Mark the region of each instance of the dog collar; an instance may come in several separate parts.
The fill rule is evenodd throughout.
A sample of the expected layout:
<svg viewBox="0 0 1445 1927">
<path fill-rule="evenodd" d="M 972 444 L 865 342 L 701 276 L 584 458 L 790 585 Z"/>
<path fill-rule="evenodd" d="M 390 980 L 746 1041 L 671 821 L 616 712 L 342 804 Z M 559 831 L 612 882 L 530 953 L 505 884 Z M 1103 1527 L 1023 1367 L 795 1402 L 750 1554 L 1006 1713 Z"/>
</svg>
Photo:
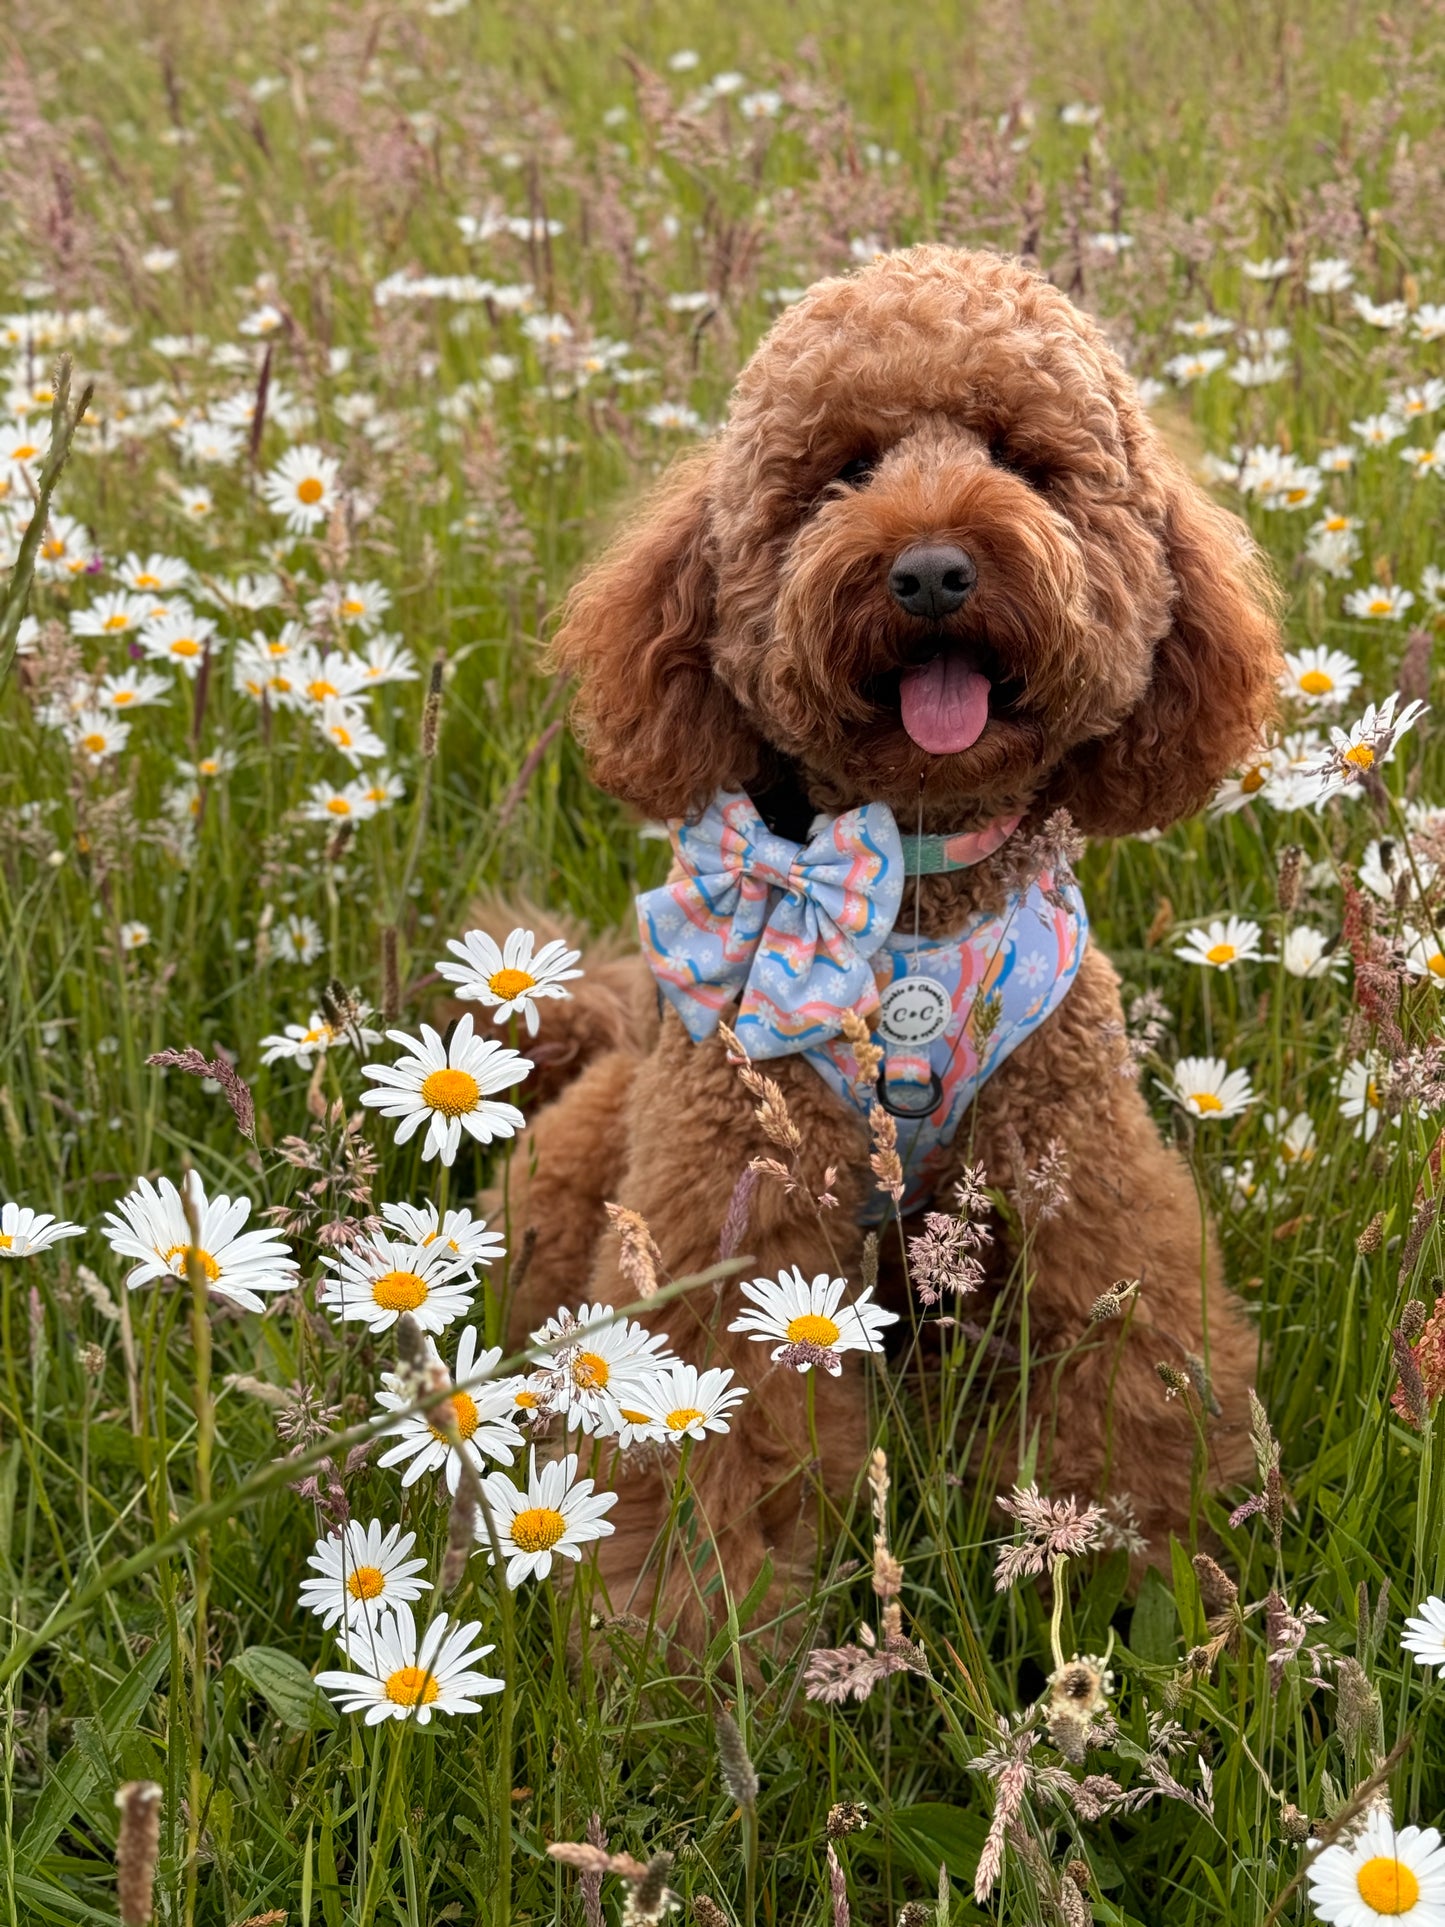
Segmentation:
<svg viewBox="0 0 1445 1927">
<path fill-rule="evenodd" d="M 947 835 L 900 835 L 905 875 L 914 877 L 952 872 L 974 866 L 997 850 L 1013 832 L 1022 818 L 1018 815 L 997 819 L 979 829 Z"/>
</svg>

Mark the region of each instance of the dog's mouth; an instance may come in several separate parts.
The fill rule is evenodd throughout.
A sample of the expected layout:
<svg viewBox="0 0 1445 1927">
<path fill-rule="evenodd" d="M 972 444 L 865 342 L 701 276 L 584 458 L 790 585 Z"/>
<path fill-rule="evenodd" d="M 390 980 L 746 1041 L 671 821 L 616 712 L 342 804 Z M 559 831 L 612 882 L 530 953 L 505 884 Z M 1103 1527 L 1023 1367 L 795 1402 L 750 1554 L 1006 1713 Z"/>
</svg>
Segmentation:
<svg viewBox="0 0 1445 1927">
<path fill-rule="evenodd" d="M 958 754 L 975 746 L 988 726 L 991 716 L 1011 711 L 1020 691 L 1015 679 L 1009 677 L 985 644 L 948 635 L 922 637 L 910 653 L 913 660 L 869 684 L 868 693 L 883 706 L 896 712 L 909 739 L 930 755 Z"/>
</svg>

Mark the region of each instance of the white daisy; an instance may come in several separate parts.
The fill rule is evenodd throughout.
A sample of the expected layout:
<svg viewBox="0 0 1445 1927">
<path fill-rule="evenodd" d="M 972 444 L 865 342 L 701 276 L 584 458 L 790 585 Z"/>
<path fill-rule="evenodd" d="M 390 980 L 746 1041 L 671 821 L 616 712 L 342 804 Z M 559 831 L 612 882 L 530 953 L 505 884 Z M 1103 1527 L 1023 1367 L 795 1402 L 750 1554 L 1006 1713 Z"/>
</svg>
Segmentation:
<svg viewBox="0 0 1445 1927">
<path fill-rule="evenodd" d="M 1397 621 L 1401 619 L 1415 601 L 1413 593 L 1396 585 L 1375 584 L 1368 588 L 1350 592 L 1344 599 L 1345 612 L 1360 619 Z"/>
<path fill-rule="evenodd" d="M 370 580 L 327 584 L 307 606 L 307 615 L 313 623 L 321 624 L 332 621 L 369 630 L 377 626 L 391 606 L 391 593 L 381 582 Z"/>
<path fill-rule="evenodd" d="M 1160 1089 L 1193 1116 L 1226 1118 L 1241 1114 L 1254 1099 L 1249 1073 L 1244 1070 L 1230 1071 L 1224 1060 L 1211 1057 L 1188 1057 L 1178 1060 L 1169 1083 L 1157 1080 Z"/>
<path fill-rule="evenodd" d="M 707 1432 L 724 1433 L 729 1431 L 728 1413 L 748 1396 L 747 1387 L 732 1387 L 734 1372 L 728 1368 L 712 1368 L 702 1371 L 690 1363 L 680 1362 L 668 1366 L 649 1388 L 657 1418 L 666 1436 L 677 1442 L 686 1437 L 702 1439 Z"/>
<path fill-rule="evenodd" d="M 84 1227 L 8 1200 L 0 1208 L 0 1258 L 17 1259 L 38 1253 L 59 1240 L 84 1235 Z"/>
<path fill-rule="evenodd" d="M 517 1012 L 524 1016 L 530 1036 L 538 1032 L 537 999 L 570 997 L 562 984 L 585 974 L 573 967 L 581 955 L 556 938 L 535 950 L 534 932 L 515 928 L 500 947 L 486 931 L 471 929 L 459 940 L 449 940 L 447 947 L 458 962 L 438 961 L 437 973 L 457 986 L 456 995 L 463 1000 L 476 1000 L 494 1008 L 493 1023 L 500 1023 Z"/>
<path fill-rule="evenodd" d="M 1445 989 L 1445 955 L 1440 938 L 1432 932 L 1419 932 L 1407 925 L 1402 931 L 1405 947 L 1402 963 L 1410 975 L 1432 984 L 1438 990 Z"/>
<path fill-rule="evenodd" d="M 1427 888 L 1435 875 L 1435 865 L 1425 858 L 1417 855 L 1411 862 L 1411 853 L 1403 839 L 1396 837 L 1374 838 L 1367 844 L 1356 867 L 1357 880 L 1379 900 L 1389 905 L 1417 897 L 1421 886 Z"/>
<path fill-rule="evenodd" d="M 1368 447 L 1385 447 L 1407 432 L 1408 425 L 1395 410 L 1384 410 L 1350 423 L 1351 429 Z"/>
<path fill-rule="evenodd" d="M 271 935 L 276 954 L 285 961 L 306 965 L 311 963 L 323 953 L 326 947 L 319 925 L 308 914 L 291 913 L 277 920 Z"/>
<path fill-rule="evenodd" d="M 1209 805 L 1210 815 L 1221 815 L 1238 811 L 1263 794 L 1273 774 L 1273 756 L 1269 746 L 1261 746 L 1253 758 L 1238 771 L 1222 781 Z"/>
<path fill-rule="evenodd" d="M 388 1040 L 405 1048 L 396 1066 L 365 1065 L 362 1073 L 380 1087 L 361 1094 L 362 1105 L 379 1108 L 384 1116 L 400 1119 L 395 1141 L 405 1143 L 426 1123 L 423 1159 L 439 1156 L 448 1167 L 454 1162 L 464 1129 L 481 1144 L 511 1136 L 526 1123 L 521 1112 L 511 1104 L 495 1101 L 490 1094 L 516 1084 L 532 1068 L 531 1061 L 494 1040 L 476 1040 L 470 1012 L 463 1014 L 446 1046 L 436 1031 L 422 1023 L 420 1041 L 401 1031 L 388 1031 Z"/>
<path fill-rule="evenodd" d="M 1400 738 L 1411 728 L 1428 707 L 1422 700 L 1411 700 L 1396 714 L 1397 692 L 1392 692 L 1379 706 L 1368 704 L 1363 716 L 1345 732 L 1332 725 L 1330 746 L 1307 770 L 1317 801 L 1323 802 L 1351 786 L 1392 759 Z"/>
<path fill-rule="evenodd" d="M 746 1334 L 756 1342 L 778 1341 L 770 1355 L 773 1360 L 782 1359 L 802 1373 L 816 1363 L 835 1376 L 841 1371 L 841 1354 L 849 1350 L 881 1351 L 880 1333 L 898 1320 L 896 1314 L 873 1305 L 871 1286 L 849 1305 L 841 1303 L 847 1282 L 821 1271 L 809 1284 L 797 1267 L 781 1271 L 776 1279 L 758 1278 L 741 1284 L 742 1295 L 758 1309 L 742 1312 L 727 1329 Z"/>
<path fill-rule="evenodd" d="M 342 1531 L 319 1538 L 305 1563 L 320 1576 L 301 1582 L 298 1605 L 319 1617 L 326 1629 L 344 1620 L 348 1627 L 373 1622 L 400 1601 L 412 1601 L 431 1588 L 431 1581 L 417 1577 L 427 1566 L 424 1558 L 409 1558 L 417 1536 L 395 1524 L 384 1531 L 376 1518 L 366 1527 L 353 1518 Z"/>
<path fill-rule="evenodd" d="M 505 1566 L 506 1584 L 514 1591 L 526 1577 L 545 1579 L 550 1572 L 554 1554 L 580 1562 L 582 1544 L 612 1534 L 615 1526 L 603 1516 L 616 1503 L 616 1493 L 594 1493 L 592 1478 L 576 1479 L 578 1459 L 574 1453 L 537 1468 L 534 1450 L 529 1456 L 527 1489 L 519 1490 L 502 1473 L 492 1473 L 482 1482 L 487 1506 L 479 1509 L 476 1532 L 479 1543 L 487 1549 L 490 1565 L 498 1561 L 485 1511 L 490 1515 Z"/>
<path fill-rule="evenodd" d="M 367 721 L 364 713 L 356 703 L 340 699 L 326 699 L 315 719 L 321 732 L 355 768 L 363 761 L 385 755 L 386 746 Z"/>
<path fill-rule="evenodd" d="M 352 1671 L 321 1671 L 315 1679 L 344 1712 L 365 1712 L 367 1725 L 375 1725 L 388 1718 L 415 1718 L 418 1724 L 428 1724 L 434 1712 L 454 1714 L 479 1712 L 481 1697 L 502 1690 L 503 1681 L 470 1669 L 495 1648 L 475 1643 L 482 1629 L 479 1621 L 452 1626 L 446 1613 L 439 1613 L 419 1640 L 411 1606 L 399 1601 L 393 1614 L 340 1635 L 340 1648 Z"/>
<path fill-rule="evenodd" d="M 1412 467 L 1417 478 L 1432 474 L 1445 473 L 1445 432 L 1441 432 L 1431 445 L 1410 447 L 1400 451 L 1400 459 Z"/>
<path fill-rule="evenodd" d="M 166 592 L 181 588 L 188 582 L 191 573 L 189 564 L 177 557 L 156 553 L 142 557 L 132 550 L 113 568 L 117 579 L 127 588 L 140 593 Z"/>
<path fill-rule="evenodd" d="M 1237 962 L 1257 960 L 1260 956 L 1261 927 L 1257 923 L 1231 915 L 1227 920 L 1214 920 L 1202 929 L 1191 932 L 1185 941 L 1173 954 L 1179 959 L 1219 970 L 1228 969 Z"/>
<path fill-rule="evenodd" d="M 151 941 L 151 932 L 149 926 L 137 919 L 121 924 L 118 934 L 119 943 L 123 950 L 132 951 L 140 949 Z"/>
<path fill-rule="evenodd" d="M 211 1293 L 252 1312 L 266 1309 L 259 1293 L 291 1290 L 297 1282 L 298 1265 L 278 1233 L 270 1229 L 242 1232 L 251 1210 L 251 1200 L 220 1195 L 208 1201 L 198 1172 L 187 1172 L 182 1182 L 199 1222 L 199 1240 L 195 1251 Z M 139 1260 L 124 1281 L 131 1290 L 164 1277 L 186 1279 L 192 1236 L 182 1196 L 168 1178 L 161 1177 L 158 1189 L 143 1177 L 103 1220 L 102 1231 L 116 1254 Z"/>
<path fill-rule="evenodd" d="M 1317 978 L 1339 975 L 1345 967 L 1346 957 L 1337 940 L 1328 939 L 1323 931 L 1308 925 L 1294 925 L 1288 932 L 1281 949 L 1280 958 L 1284 968 L 1289 974 L 1302 978 Z"/>
<path fill-rule="evenodd" d="M 422 1206 L 399 1203 L 383 1203 L 381 1210 L 384 1219 L 411 1241 L 427 1248 L 440 1240 L 460 1262 L 488 1266 L 506 1254 L 501 1235 L 487 1229 L 487 1220 L 475 1217 L 468 1209 L 449 1209 L 441 1216 L 435 1204 L 429 1202 Z"/>
<path fill-rule="evenodd" d="M 1307 1866 L 1310 1902 L 1318 1919 L 1335 1927 L 1371 1927 L 1374 1922 L 1389 1921 L 1396 1927 L 1445 1927 L 1445 1853 L 1437 1829 L 1410 1826 L 1397 1831 L 1387 1813 L 1375 1806 L 1351 1841 L 1325 1846 Z"/>
<path fill-rule="evenodd" d="M 1401 1647 L 1413 1656 L 1418 1664 L 1427 1667 L 1438 1667 L 1440 1678 L 1445 1678 L 1445 1600 L 1431 1594 L 1419 1608 L 1416 1614 L 1406 1618 Z"/>
<path fill-rule="evenodd" d="M 335 1026 L 319 1011 L 312 1011 L 307 1025 L 287 1024 L 281 1033 L 264 1036 L 260 1039 L 261 1063 L 266 1066 L 279 1061 L 294 1061 L 304 1070 L 311 1070 L 314 1058 L 335 1047 L 369 1047 L 381 1041 L 381 1033 L 365 1027 L 364 1019 L 371 1013 L 366 1005 L 361 1005 L 352 1024 Z"/>
<path fill-rule="evenodd" d="M 307 799 L 298 809 L 297 814 L 302 820 L 332 823 L 340 821 L 364 822 L 377 814 L 377 805 L 371 799 L 366 782 L 359 778 L 339 786 L 321 780 L 312 785 Z"/>
<path fill-rule="evenodd" d="M 318 1302 L 342 1322 L 361 1321 L 374 1333 L 389 1329 L 404 1311 L 409 1312 L 424 1332 L 436 1332 L 471 1311 L 476 1281 L 470 1269 L 460 1265 L 448 1247 L 439 1244 L 428 1249 L 378 1232 L 361 1244 L 335 1254 L 323 1254 L 321 1262 L 333 1275 L 318 1294 Z"/>
<path fill-rule="evenodd" d="M 163 705 L 167 702 L 172 685 L 163 676 L 137 671 L 123 671 L 105 676 L 96 688 L 94 699 L 97 706 L 120 712 L 152 705 Z"/>
<path fill-rule="evenodd" d="M 522 1441 L 514 1419 L 515 1403 L 508 1381 L 483 1382 L 502 1357 L 501 1347 L 481 1348 L 479 1328 L 468 1326 L 461 1333 L 451 1379 L 456 1387 L 446 1407 L 417 1412 L 395 1374 L 384 1374 L 376 1400 L 384 1410 L 406 1414 L 385 1429 L 399 1437 L 380 1457 L 377 1463 L 386 1468 L 406 1464 L 402 1487 L 409 1487 L 429 1472 L 444 1470 L 449 1491 L 456 1494 L 462 1469 L 444 1421 L 449 1415 L 462 1442 L 460 1451 L 480 1474 L 484 1468 L 484 1456 L 509 1466 Z M 428 1354 L 439 1366 L 442 1362 L 433 1341 L 427 1339 Z"/>
<path fill-rule="evenodd" d="M 1284 653 L 1285 668 L 1279 679 L 1283 693 L 1314 708 L 1333 707 L 1347 700 L 1360 683 L 1361 676 L 1354 659 L 1343 652 L 1320 646 L 1313 646 L 1302 650 Z"/>
<path fill-rule="evenodd" d="M 338 499 L 339 463 L 310 444 L 303 444 L 289 450 L 263 480 L 260 492 L 273 513 L 284 517 L 289 533 L 300 534 L 325 523 Z"/>
<path fill-rule="evenodd" d="M 82 710 L 67 724 L 65 732 L 71 747 L 94 767 L 123 750 L 131 734 L 130 725 L 119 720 L 113 711 L 88 708 Z"/>
<path fill-rule="evenodd" d="M 563 1309 L 532 1333 L 539 1369 L 532 1377 L 532 1385 L 544 1393 L 549 1410 L 562 1416 L 565 1426 L 605 1436 L 620 1429 L 620 1404 L 639 1405 L 638 1384 L 660 1364 L 671 1361 L 666 1334 L 653 1334 L 635 1320 L 615 1317 L 611 1305 L 583 1303 L 575 1314 Z"/>
<path fill-rule="evenodd" d="M 346 701 L 356 696 L 366 681 L 364 668 L 356 658 L 337 650 L 322 651 L 307 643 L 286 652 L 292 656 L 292 673 L 296 688 L 296 702 L 303 707 L 307 701 L 319 708 L 331 701 Z"/>
<path fill-rule="evenodd" d="M 1306 1165 L 1313 1162 L 1317 1153 L 1317 1135 L 1313 1121 L 1308 1113 L 1302 1112 L 1292 1115 L 1281 1112 L 1266 1114 L 1263 1120 L 1266 1131 L 1277 1140 L 1277 1155 L 1281 1166 Z"/>
<path fill-rule="evenodd" d="M 215 625 L 209 618 L 197 615 L 187 609 L 172 610 L 162 618 L 148 622 L 139 639 L 148 659 L 169 661 L 192 679 L 196 676 L 215 632 Z"/>
<path fill-rule="evenodd" d="M 414 657 L 397 636 L 385 633 L 369 636 L 358 652 L 357 660 L 362 667 L 366 686 L 413 681 L 419 677 Z"/>
<path fill-rule="evenodd" d="M 1344 1068 L 1339 1087 L 1339 1112 L 1345 1119 L 1357 1120 L 1355 1134 L 1368 1142 L 1372 1140 L 1380 1125 L 1382 1114 L 1378 1078 L 1380 1068 L 1376 1058 L 1355 1058 Z"/>
</svg>

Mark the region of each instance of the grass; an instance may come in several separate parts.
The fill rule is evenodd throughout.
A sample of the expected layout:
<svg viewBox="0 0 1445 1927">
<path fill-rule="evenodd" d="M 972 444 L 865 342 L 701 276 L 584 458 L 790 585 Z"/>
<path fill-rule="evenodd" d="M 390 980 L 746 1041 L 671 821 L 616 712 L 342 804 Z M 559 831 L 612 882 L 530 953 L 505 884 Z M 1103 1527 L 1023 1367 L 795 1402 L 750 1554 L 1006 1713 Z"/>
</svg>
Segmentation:
<svg viewBox="0 0 1445 1927">
<path fill-rule="evenodd" d="M 1400 1616 L 1445 1582 L 1445 1506 L 1436 1425 L 1397 1416 L 1391 1332 L 1442 1291 L 1437 1229 L 1405 1242 L 1438 1178 L 1437 988 L 1412 979 L 1399 1018 L 1418 1090 L 1364 1143 L 1337 1105 L 1343 1065 L 1374 1047 L 1354 976 L 1303 980 L 1266 961 L 1213 976 L 1171 955 L 1184 928 L 1226 911 L 1257 919 L 1272 951 L 1294 922 L 1340 931 L 1343 877 L 1411 802 L 1445 797 L 1440 743 L 1426 718 L 1385 773 L 1387 793 L 1309 813 L 1252 808 L 1089 853 L 1082 872 L 1095 929 L 1134 993 L 1157 992 L 1172 1014 L 1146 1075 L 1193 1051 L 1250 1069 L 1256 1101 L 1240 1120 L 1179 1130 L 1260 1331 L 1259 1393 L 1281 1455 L 1282 1518 L 1227 1522 L 1242 1493 L 1201 1502 L 1190 1539 L 1132 1595 L 1123 1551 L 1090 1556 L 1060 1573 L 1061 1651 L 1110 1653 L 1117 1737 L 1087 1761 L 1139 1799 L 1093 1822 L 1031 1785 L 992 1900 L 971 1898 L 997 1794 L 984 1757 L 1053 1669 L 1049 1597 L 992 1583 L 1004 1523 L 989 1492 L 947 1480 L 982 1428 L 1019 1422 L 982 1343 L 955 1331 L 923 1375 L 880 1365 L 870 1375 L 906 1629 L 929 1662 L 836 1709 L 805 1701 L 801 1657 L 877 1620 L 868 1485 L 832 1529 L 808 1608 L 775 1625 L 735 1598 L 704 1661 L 668 1653 L 579 1582 L 502 1591 L 476 1556 L 446 1610 L 481 1625 L 509 1689 L 476 1715 L 371 1729 L 334 1712 L 310 1681 L 335 1646 L 294 1600 L 333 1483 L 359 1518 L 405 1519 L 436 1576 L 448 1509 L 368 1459 L 345 1470 L 395 1346 L 311 1310 L 318 1222 L 346 1208 L 341 1117 L 362 1089 L 354 1056 L 262 1068 L 260 1039 L 309 1014 L 327 977 L 384 1001 L 383 944 L 395 942 L 402 1023 L 426 1014 L 434 964 L 479 887 L 501 884 L 608 929 L 662 869 L 662 850 L 589 789 L 537 651 L 572 572 L 631 491 L 690 437 L 646 419 L 665 400 L 713 421 L 779 290 L 920 235 L 1014 247 L 1030 235 L 1045 266 L 1105 318 L 1143 378 L 1185 347 L 1172 324 L 1205 311 L 1291 334 L 1277 379 L 1169 385 L 1159 419 L 1192 456 L 1276 442 L 1308 460 L 1406 384 L 1445 374 L 1445 345 L 1365 323 L 1343 296 L 1244 278 L 1241 258 L 1343 255 L 1374 300 L 1441 301 L 1442 59 L 1428 8 L 1046 5 L 468 7 L 450 15 L 318 6 L 41 9 L 12 14 L 0 111 L 0 310 L 105 315 L 12 336 L 14 407 L 33 402 L 62 346 L 97 392 L 55 500 L 106 570 L 73 576 L 44 556 L 29 608 L 40 630 L 0 689 L 0 1195 L 80 1221 L 88 1236 L 0 1268 L 0 1591 L 5 1619 L 2 1922 L 114 1922 L 118 1784 L 161 1784 L 157 1917 L 215 1927 L 262 1916 L 318 1927 L 578 1919 L 578 1878 L 545 1855 L 599 1817 L 613 1851 L 674 1856 L 669 1882 L 696 1918 L 785 1925 L 831 1917 L 826 1816 L 837 1801 L 866 1802 L 872 1822 L 834 1843 L 854 1918 L 1157 1923 L 1305 1921 L 1297 1815 L 1323 1824 L 1388 1762 L 1395 1820 L 1431 1824 L 1445 1805 L 1445 1730 L 1427 1677 L 1399 1649 Z M 1427 662 L 1444 493 L 1398 458 L 1433 439 L 1438 412 L 1289 512 L 1231 492 L 1280 567 L 1292 641 L 1348 650 L 1376 699 Z M 259 705 L 231 680 L 243 639 L 348 579 L 382 581 L 419 678 L 377 689 L 369 713 L 404 793 L 350 836 L 297 815 L 313 784 L 352 774 L 306 717 Z M 161 663 L 170 701 L 136 712 L 125 748 L 93 766 L 45 716 L 87 666 L 132 667 L 119 642 L 68 635 L 128 551 L 178 554 L 203 576 L 278 569 L 286 609 L 224 613 L 204 681 Z M 190 1162 L 212 1190 L 318 1213 L 295 1242 L 306 1288 L 267 1318 L 212 1309 L 184 1283 L 127 1294 L 99 1219 L 137 1179 Z M 293 542 L 254 488 L 292 442 L 335 453 L 356 512 Z M 573 347 L 533 342 L 506 297 L 375 300 L 377 283 L 408 270 L 533 286 L 532 309 L 568 318 Z M 184 462 L 170 437 L 182 417 L 256 392 L 269 345 L 267 419 L 226 464 Z M 213 1088 L 145 1060 L 182 1045 L 231 1054 L 256 1095 L 254 1144 Z M 375 1199 L 437 1197 L 436 1171 L 368 1113 Z M 1358 518 L 1359 560 L 1337 580 L 1304 559 L 1307 527 L 1331 507 Z M 1343 595 L 1375 579 L 1415 592 L 1406 623 L 1352 620 Z M 467 247 L 454 217 L 489 209 L 562 226 Z M 637 382 L 569 373 L 579 342 L 621 340 Z M 755 1805 L 720 1758 L 715 1714 L 729 1707 L 758 1774 Z M 1240 1589 L 1238 1621 L 1202 1595 L 1191 1555 L 1209 1546 Z M 1312 1118 L 1315 1155 L 1279 1171 L 1271 1114 Z M 1286 844 L 1306 848 L 1306 900 L 1281 912 L 1275 871 Z M 683 121 L 667 106 L 728 69 L 746 84 Z M 705 1543 L 682 1463 L 672 1533 L 685 1557 Z M 278 1447 L 274 1389 L 300 1384 L 315 1407 Z M 499 1340 L 510 1273 L 501 1264 L 477 1314 Z M 463 1157 L 449 1177 L 455 1204 L 497 1169 Z M 310 917 L 322 950 L 296 962 L 283 932 Z M 425 755 L 427 676 L 440 674 L 440 738 Z M 1378 903 L 1383 935 L 1439 917 Z M 742 93 L 779 92 L 779 115 L 743 116 Z M 196 333 L 211 346 L 167 359 L 151 343 Z M 237 331 L 267 301 L 283 315 L 270 335 Z M 1093 127 L 1059 118 L 1073 100 L 1101 109 Z M 1185 1655 L 1231 1632 L 1208 1668 Z"/>
</svg>

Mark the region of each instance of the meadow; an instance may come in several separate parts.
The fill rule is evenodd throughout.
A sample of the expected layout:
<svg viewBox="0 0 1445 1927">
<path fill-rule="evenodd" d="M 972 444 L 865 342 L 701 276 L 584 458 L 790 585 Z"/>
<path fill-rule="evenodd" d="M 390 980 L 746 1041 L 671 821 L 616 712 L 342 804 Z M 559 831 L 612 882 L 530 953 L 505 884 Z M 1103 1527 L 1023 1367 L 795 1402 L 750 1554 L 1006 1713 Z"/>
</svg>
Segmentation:
<svg viewBox="0 0 1445 1927">
<path fill-rule="evenodd" d="M 1321 0 L 822 4 L 335 4 L 15 5 L 0 39 L 0 1388 L 0 1922 L 332 1927 L 484 1922 L 931 1923 L 1445 1922 L 1445 1871 L 1423 1835 L 1445 1812 L 1445 1611 L 1406 1648 L 1405 1621 L 1445 1588 L 1445 1270 L 1436 1211 L 1445 1133 L 1445 751 L 1436 726 L 1445 584 L 1445 34 L 1425 0 L 1379 14 Z M 994 1305 L 919 1302 L 908 1344 L 841 1360 L 869 1383 L 873 1445 L 801 1606 L 718 1594 L 712 1645 L 692 1655 L 599 1591 L 587 1552 L 607 1498 L 598 1412 L 557 1392 L 576 1345 L 563 1319 L 535 1362 L 499 1353 L 527 1228 L 476 1203 L 527 1150 L 526 1004 L 494 1023 L 508 960 L 455 952 L 487 890 L 544 906 L 602 945 L 667 866 L 666 841 L 591 789 L 542 651 L 571 578 L 636 492 L 721 420 L 733 375 L 773 315 L 814 279 L 918 238 L 1025 253 L 1105 323 L 1172 443 L 1254 530 L 1284 585 L 1288 660 L 1278 734 L 1196 821 L 1082 857 L 1093 928 L 1124 976 L 1137 1072 L 1190 1160 L 1259 1333 L 1256 1489 L 1200 1497 L 1191 1530 L 1132 1586 L 1127 1466 L 1103 1511 L 957 1477 L 991 1427 L 1019 1422 L 1007 1334 L 1027 1269 Z M 474 1106 L 457 1148 L 372 1102 L 432 1019 L 448 963 L 472 974 Z M 631 1442 L 674 1465 L 677 1556 L 705 1557 L 687 1466 L 709 1444 L 695 1383 Z M 1325 1849 L 1399 1869 L 1341 1912 L 1308 1872 Z M 528 1486 L 563 1435 L 599 1489 Z M 1162 1357 L 1159 1396 L 1208 1405 L 1202 1370 Z M 1096 1328 L 1133 1315 L 1122 1279 Z"/>
</svg>

